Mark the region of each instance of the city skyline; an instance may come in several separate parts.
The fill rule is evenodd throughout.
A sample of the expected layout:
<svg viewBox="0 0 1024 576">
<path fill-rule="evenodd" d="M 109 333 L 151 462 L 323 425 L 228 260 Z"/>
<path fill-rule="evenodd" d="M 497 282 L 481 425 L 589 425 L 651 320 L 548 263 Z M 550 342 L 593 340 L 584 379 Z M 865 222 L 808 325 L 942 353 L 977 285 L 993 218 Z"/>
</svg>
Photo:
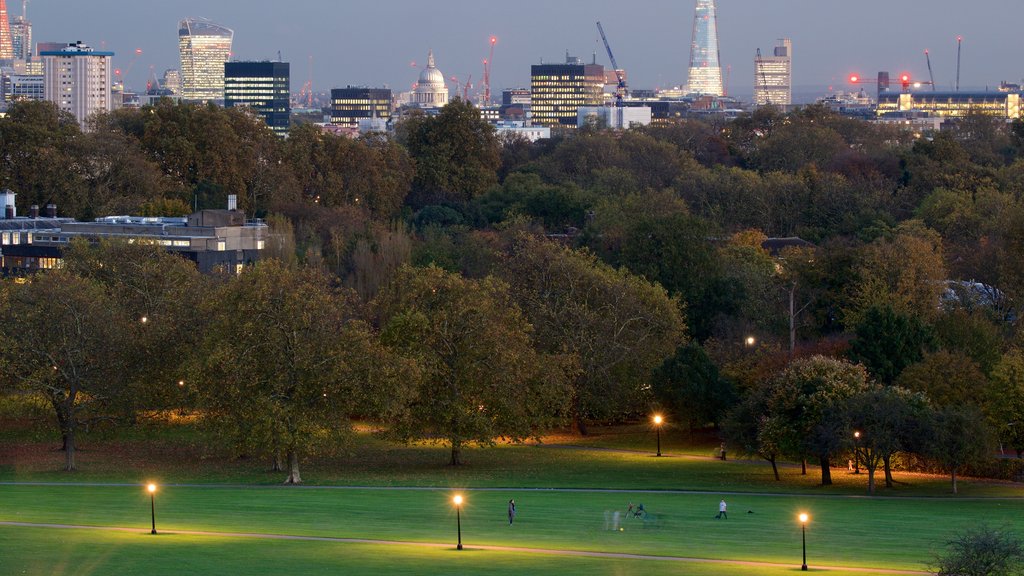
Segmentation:
<svg viewBox="0 0 1024 576">
<path fill-rule="evenodd" d="M 641 0 L 626 10 L 609 0 L 593 0 L 581 11 L 579 3 L 543 3 L 536 0 L 486 7 L 464 0 L 428 4 L 403 1 L 346 6 L 344 16 L 334 17 L 338 6 L 325 0 L 294 0 L 288 13 L 269 0 L 180 1 L 145 5 L 102 0 L 67 5 L 41 0 L 28 5 L 36 41 L 81 41 L 117 53 L 113 65 L 127 71 L 126 84 L 135 89 L 144 87 L 152 69 L 159 78 L 166 68 L 178 68 L 176 25 L 182 18 L 205 17 L 235 30 L 234 58 L 245 60 L 273 60 L 279 52 L 292 66 L 294 88 L 302 85 L 309 77 L 309 56 L 313 56 L 313 87 L 318 92 L 348 85 L 387 86 L 396 91 L 409 90 L 425 64 L 423 55 L 431 48 L 445 77 L 472 78 L 478 88 L 491 34 L 499 38 L 492 68 L 492 91 L 529 85 L 531 64 L 562 61 L 567 50 L 589 62 L 595 53 L 598 63 L 609 65 L 595 27 L 597 19 L 603 22 L 620 65 L 628 71 L 632 88 L 670 87 L 687 83 L 689 44 L 695 1 Z M 919 4 L 865 0 L 842 8 L 801 0 L 780 0 L 770 3 L 718 0 L 718 23 L 722 67 L 729 68 L 728 93 L 749 96 L 752 92 L 754 50 L 768 51 L 777 37 L 790 37 L 801 49 L 801 58 L 794 63 L 794 86 L 845 89 L 847 76 L 853 72 L 869 78 L 879 70 L 927 76 L 923 50 L 930 50 L 938 86 L 953 84 L 957 35 L 965 37 L 961 86 L 969 88 L 995 87 L 1001 80 L 1020 81 L 1024 71 L 1014 60 L 1014 25 L 1024 17 L 1024 4 L 1010 0 L 982 0 L 982 6 L 938 0 L 922 11 Z M 136 48 L 143 53 L 132 63 Z"/>
</svg>

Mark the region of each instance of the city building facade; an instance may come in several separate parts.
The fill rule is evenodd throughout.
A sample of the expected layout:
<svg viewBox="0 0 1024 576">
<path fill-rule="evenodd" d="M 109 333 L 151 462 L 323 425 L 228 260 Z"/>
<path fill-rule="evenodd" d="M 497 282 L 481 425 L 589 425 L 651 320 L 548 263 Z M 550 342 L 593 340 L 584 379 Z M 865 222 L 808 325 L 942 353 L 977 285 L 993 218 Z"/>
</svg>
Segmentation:
<svg viewBox="0 0 1024 576">
<path fill-rule="evenodd" d="M 531 66 L 531 115 L 533 123 L 540 126 L 576 128 L 577 124 L 578 109 L 584 106 L 601 106 L 605 101 L 604 92 L 605 77 L 604 66 L 597 64 L 583 64 L 579 59 L 567 55 L 565 64 L 540 64 Z"/>
<path fill-rule="evenodd" d="M 1006 120 L 1014 120 L 1022 117 L 1022 100 L 1020 92 L 953 92 L 949 91 L 935 92 L 931 91 L 903 92 L 888 91 L 879 94 L 876 115 L 881 118 L 910 118 L 915 116 L 937 118 L 960 118 L 973 113 L 978 113 Z"/>
<path fill-rule="evenodd" d="M 233 36 L 232 30 L 201 18 L 187 18 L 179 23 L 179 50 L 181 65 L 181 94 L 184 99 L 192 101 L 218 101 L 224 97 L 224 65 L 230 58 Z"/>
<path fill-rule="evenodd" d="M 755 58 L 754 99 L 755 105 L 760 106 L 770 105 L 784 107 L 792 105 L 792 42 L 789 38 L 780 39 L 771 56 L 764 56 L 759 53 Z"/>
<path fill-rule="evenodd" d="M 15 57 L 9 17 L 6 2 L 6 0 L 0 0 L 0 60 L 7 61 L 13 60 Z"/>
<path fill-rule="evenodd" d="M 688 84 L 688 92 L 694 94 L 720 97 L 724 95 L 724 90 L 722 72 L 720 61 L 717 27 L 717 13 L 715 0 L 697 0 L 696 4 L 691 44 Z"/>
<path fill-rule="evenodd" d="M 111 60 L 114 52 L 96 51 L 82 42 L 65 45 L 61 50 L 40 52 L 43 63 L 44 100 L 53 102 L 61 109 L 72 113 L 84 129 L 90 116 L 98 112 L 110 112 L 113 108 L 111 81 L 112 73 Z"/>
<path fill-rule="evenodd" d="M 10 26 L 13 56 L 15 60 L 31 60 L 33 55 L 32 40 L 32 23 L 23 15 L 15 17 L 11 22 Z"/>
<path fill-rule="evenodd" d="M 283 136 L 287 135 L 290 125 L 290 65 L 286 62 L 247 62 L 232 61 L 223 64 L 224 73 L 224 92 L 223 96 L 225 107 L 247 107 L 259 114 L 276 134 Z"/>
<path fill-rule="evenodd" d="M 387 88 L 350 87 L 331 90 L 331 105 L 330 124 L 351 128 L 359 128 L 361 121 L 365 119 L 378 119 L 383 121 L 385 125 L 391 117 L 392 109 L 392 91 Z"/>
</svg>

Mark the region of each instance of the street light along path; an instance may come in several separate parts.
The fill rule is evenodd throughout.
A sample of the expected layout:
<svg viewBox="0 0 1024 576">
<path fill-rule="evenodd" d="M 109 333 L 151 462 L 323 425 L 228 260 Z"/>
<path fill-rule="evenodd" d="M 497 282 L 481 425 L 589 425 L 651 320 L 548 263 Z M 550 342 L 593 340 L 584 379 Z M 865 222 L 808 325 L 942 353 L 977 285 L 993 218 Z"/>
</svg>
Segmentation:
<svg viewBox="0 0 1024 576">
<path fill-rule="evenodd" d="M 572 550 L 534 548 L 482 545 L 473 545 L 472 549 L 491 551 L 510 552 L 564 556 L 624 559 L 762 567 L 792 568 L 792 564 L 735 560 L 699 558 Z M 442 543 L 346 538 L 306 536 L 279 534 L 221 532 L 206 531 L 174 530 L 161 532 L 165 535 L 181 534 L 181 535 L 236 538 L 365 544 L 392 546 L 409 546 L 430 548 L 451 549 L 451 543 Z M 139 533 L 139 528 L 37 523 L 0 521 L 0 527 L 11 527 Z M 853 566 L 825 566 L 816 564 L 813 569 L 827 571 L 863 571 L 864 573 L 918 576 L 932 574 L 926 571 L 900 570 Z"/>
</svg>

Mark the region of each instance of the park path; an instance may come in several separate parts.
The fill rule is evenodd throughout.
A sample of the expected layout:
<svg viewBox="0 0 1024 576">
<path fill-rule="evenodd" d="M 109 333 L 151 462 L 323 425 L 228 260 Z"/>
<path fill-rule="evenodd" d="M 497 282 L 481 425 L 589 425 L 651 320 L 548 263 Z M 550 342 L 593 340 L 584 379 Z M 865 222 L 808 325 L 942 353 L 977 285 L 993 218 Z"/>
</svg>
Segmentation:
<svg viewBox="0 0 1024 576">
<path fill-rule="evenodd" d="M 955 496 L 893 496 L 857 494 L 822 494 L 775 492 L 757 492 L 710 490 L 601 488 L 590 488 L 506 487 L 467 487 L 460 490 L 467 492 L 561 493 L 632 494 L 688 495 L 771 497 L 794 497 L 816 499 L 923 501 L 954 501 L 958 502 L 981 501 L 1023 501 L 1024 496 L 977 496 L 973 497 Z M 319 485 L 253 484 L 214 484 L 169 483 L 160 485 L 165 488 L 272 490 L 342 490 L 365 491 L 409 491 L 452 492 L 452 487 L 430 486 Z M 53 482 L 31 481 L 20 482 L 0 481 L 0 486 L 49 487 L 144 487 L 146 483 L 82 482 Z"/>
<path fill-rule="evenodd" d="M 517 547 L 485 545 L 466 545 L 465 549 L 564 556 L 676 562 L 775 568 L 794 568 L 791 564 L 737 560 L 636 554 L 575 550 Z M 453 548 L 450 543 L 424 542 L 290 535 L 280 534 L 224 532 L 181 530 L 160 531 L 161 535 L 182 535 L 216 537 L 341 543 L 392 546 L 405 546 L 431 548 Z M 148 532 L 130 527 L 75 525 L 0 521 L 0 526 L 62 530 L 82 530 L 144 534 Z M 918 576 L 932 573 L 924 571 L 887 569 L 844 566 L 829 566 L 814 564 L 813 570 L 863 572 L 867 574 L 885 574 Z"/>
</svg>

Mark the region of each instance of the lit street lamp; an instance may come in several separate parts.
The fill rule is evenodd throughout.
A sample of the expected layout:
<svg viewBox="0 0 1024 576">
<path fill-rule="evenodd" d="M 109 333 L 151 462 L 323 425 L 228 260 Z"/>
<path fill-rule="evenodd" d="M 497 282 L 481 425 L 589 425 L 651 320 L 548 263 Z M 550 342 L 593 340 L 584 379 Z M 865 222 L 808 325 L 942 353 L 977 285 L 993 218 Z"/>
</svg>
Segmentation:
<svg viewBox="0 0 1024 576">
<path fill-rule="evenodd" d="M 657 456 L 660 457 L 662 456 L 660 444 L 660 432 L 661 426 L 663 422 L 663 417 L 660 415 L 656 415 L 652 418 L 656 428 L 657 446 Z"/>
<path fill-rule="evenodd" d="M 751 347 L 752 347 L 756 344 L 756 340 L 754 336 L 751 335 L 746 338 L 745 341 L 746 346 Z"/>
<path fill-rule="evenodd" d="M 156 485 L 152 483 L 148 483 L 147 489 L 151 497 L 151 534 L 157 534 L 155 526 L 155 493 L 157 489 Z"/>
<path fill-rule="evenodd" d="M 803 558 L 803 562 L 801 568 L 802 571 L 808 571 L 806 556 L 806 525 L 809 518 L 808 514 L 804 513 L 800 513 L 798 518 L 801 524 L 802 532 L 802 540 Z"/>
<path fill-rule="evenodd" d="M 461 506 L 463 502 L 463 498 L 460 494 L 453 497 L 453 501 L 456 507 L 457 515 L 457 550 L 462 550 L 463 546 L 461 540 L 461 523 L 460 512 Z"/>
<path fill-rule="evenodd" d="M 860 431 L 855 431 L 854 434 L 855 444 L 855 448 L 854 452 L 855 456 L 854 461 L 854 474 L 860 474 L 859 465 L 859 440 L 861 436 Z"/>
</svg>

